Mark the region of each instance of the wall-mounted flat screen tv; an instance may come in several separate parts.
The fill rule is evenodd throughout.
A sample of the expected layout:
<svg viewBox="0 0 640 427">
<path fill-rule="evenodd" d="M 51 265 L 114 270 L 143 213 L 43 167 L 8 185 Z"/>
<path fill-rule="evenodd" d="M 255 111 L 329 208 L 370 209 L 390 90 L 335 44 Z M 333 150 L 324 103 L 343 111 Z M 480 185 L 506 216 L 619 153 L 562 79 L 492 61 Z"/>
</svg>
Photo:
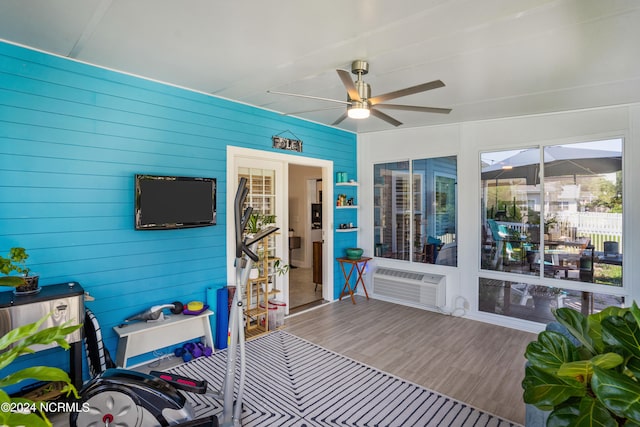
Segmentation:
<svg viewBox="0 0 640 427">
<path fill-rule="evenodd" d="M 135 179 L 135 230 L 171 229 L 210 226 L 216 224 L 216 178 L 205 178 L 166 176 L 136 174 Z"/>
</svg>

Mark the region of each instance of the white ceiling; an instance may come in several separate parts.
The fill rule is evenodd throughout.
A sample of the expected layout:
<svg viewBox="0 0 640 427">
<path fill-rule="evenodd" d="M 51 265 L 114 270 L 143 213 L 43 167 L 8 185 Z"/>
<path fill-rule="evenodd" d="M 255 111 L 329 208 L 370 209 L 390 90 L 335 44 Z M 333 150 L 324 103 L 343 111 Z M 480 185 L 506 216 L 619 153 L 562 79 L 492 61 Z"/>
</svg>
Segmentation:
<svg viewBox="0 0 640 427">
<path fill-rule="evenodd" d="M 349 69 L 353 59 L 368 59 L 371 68 L 364 80 L 371 85 L 373 96 L 440 78 L 447 87 L 392 100 L 397 104 L 453 108 L 449 115 L 385 110 L 407 127 L 420 126 L 640 102 L 640 1 L 634 0 L 247 0 L 1 0 L 0 5 L 0 39 L 83 61 L 208 93 L 283 113 L 331 107 L 338 108 L 295 115 L 316 122 L 331 124 L 345 111 L 341 104 L 266 93 L 270 89 L 346 101 L 346 92 L 334 69 Z M 363 120 L 345 119 L 338 127 L 357 132 L 368 132 L 394 129 L 391 125 L 375 117 Z"/>
</svg>

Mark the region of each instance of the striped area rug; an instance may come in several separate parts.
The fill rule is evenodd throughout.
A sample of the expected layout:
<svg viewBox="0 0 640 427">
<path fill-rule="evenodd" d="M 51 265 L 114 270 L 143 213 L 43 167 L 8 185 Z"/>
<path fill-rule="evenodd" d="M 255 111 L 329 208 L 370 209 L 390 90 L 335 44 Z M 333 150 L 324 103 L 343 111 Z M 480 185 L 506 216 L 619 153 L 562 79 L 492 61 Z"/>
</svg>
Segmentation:
<svg viewBox="0 0 640 427">
<path fill-rule="evenodd" d="M 352 426 L 442 426 L 505 427 L 519 425 L 402 379 L 331 351 L 283 331 L 277 331 L 246 342 L 247 364 L 247 376 L 243 408 L 243 426 L 294 426 L 301 427 Z M 227 355 L 221 351 L 208 358 L 199 358 L 171 369 L 174 373 L 198 379 L 206 379 L 212 389 L 221 388 Z M 221 403 L 209 396 L 188 393 L 188 397 L 198 417 L 222 412 Z"/>
</svg>

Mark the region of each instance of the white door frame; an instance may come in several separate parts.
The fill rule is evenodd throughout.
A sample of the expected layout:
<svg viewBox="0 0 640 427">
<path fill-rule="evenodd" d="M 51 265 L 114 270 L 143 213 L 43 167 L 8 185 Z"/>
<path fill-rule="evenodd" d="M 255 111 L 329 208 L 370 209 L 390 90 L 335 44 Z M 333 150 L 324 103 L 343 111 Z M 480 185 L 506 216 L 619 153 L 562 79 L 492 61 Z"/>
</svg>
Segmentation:
<svg viewBox="0 0 640 427">
<path fill-rule="evenodd" d="M 333 186 L 328 184 L 333 182 L 333 162 L 331 161 L 288 154 L 231 146 L 227 146 L 226 232 L 227 238 L 227 284 L 235 284 L 235 247 L 234 200 L 238 184 L 237 173 L 237 166 L 240 159 L 255 159 L 281 162 L 283 166 L 283 195 L 276 194 L 276 203 L 281 203 L 283 212 L 289 212 L 288 199 L 289 188 L 288 183 L 288 165 L 292 164 L 322 168 L 322 189 L 323 193 L 322 212 L 323 219 L 322 234 L 324 242 L 323 249 L 323 275 L 322 298 L 328 301 L 333 301 L 333 283 L 334 267 L 333 258 L 334 248 L 333 235 L 334 215 L 332 203 L 333 197 Z M 286 313 L 289 313 L 289 276 L 285 274 L 283 282 L 283 293 L 282 298 L 286 304 Z M 289 222 L 288 215 L 284 214 L 279 222 L 282 226 L 281 234 L 288 237 Z M 282 244 L 277 251 L 286 264 L 290 264 L 289 253 Z"/>
</svg>

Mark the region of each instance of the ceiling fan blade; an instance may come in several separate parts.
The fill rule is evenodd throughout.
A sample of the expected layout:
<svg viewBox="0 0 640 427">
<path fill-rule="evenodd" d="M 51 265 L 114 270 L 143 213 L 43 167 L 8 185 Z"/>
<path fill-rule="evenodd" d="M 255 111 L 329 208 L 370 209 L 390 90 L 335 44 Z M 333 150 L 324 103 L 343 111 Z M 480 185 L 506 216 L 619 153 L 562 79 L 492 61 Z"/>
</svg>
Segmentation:
<svg viewBox="0 0 640 427">
<path fill-rule="evenodd" d="M 410 87 L 396 91 L 380 95 L 369 99 L 369 102 L 373 105 L 375 105 L 385 101 L 418 93 L 442 87 L 446 85 L 440 80 L 436 80 L 430 82 Z"/>
<path fill-rule="evenodd" d="M 334 102 L 349 105 L 351 105 L 351 102 L 326 98 L 307 95 L 297 94 L 284 92 L 274 91 L 267 91 L 267 93 L 298 97 L 319 100 L 323 101 Z"/>
<path fill-rule="evenodd" d="M 360 96 L 354 83 L 350 76 L 349 72 L 345 70 L 337 69 L 337 72 L 342 82 L 346 89 L 350 99 L 356 101 L 361 101 Z"/>
<path fill-rule="evenodd" d="M 390 116 L 375 109 L 371 109 L 370 111 L 372 115 L 385 121 L 391 124 L 396 127 L 401 125 L 403 123 L 399 121 Z"/>
<path fill-rule="evenodd" d="M 341 109 L 345 107 L 341 106 L 334 106 L 336 107 L 331 107 L 316 109 L 306 110 L 293 112 L 285 113 L 280 113 L 283 115 L 294 115 L 306 113 L 321 111 L 337 109 Z"/>
<path fill-rule="evenodd" d="M 392 104 L 376 104 L 375 107 L 380 108 L 400 110 L 420 112 L 434 113 L 449 114 L 453 109 L 445 108 L 427 107 Z"/>
<path fill-rule="evenodd" d="M 332 125 L 336 125 L 340 123 L 347 118 L 347 112 L 344 112 L 336 121 L 332 123 Z"/>
</svg>

